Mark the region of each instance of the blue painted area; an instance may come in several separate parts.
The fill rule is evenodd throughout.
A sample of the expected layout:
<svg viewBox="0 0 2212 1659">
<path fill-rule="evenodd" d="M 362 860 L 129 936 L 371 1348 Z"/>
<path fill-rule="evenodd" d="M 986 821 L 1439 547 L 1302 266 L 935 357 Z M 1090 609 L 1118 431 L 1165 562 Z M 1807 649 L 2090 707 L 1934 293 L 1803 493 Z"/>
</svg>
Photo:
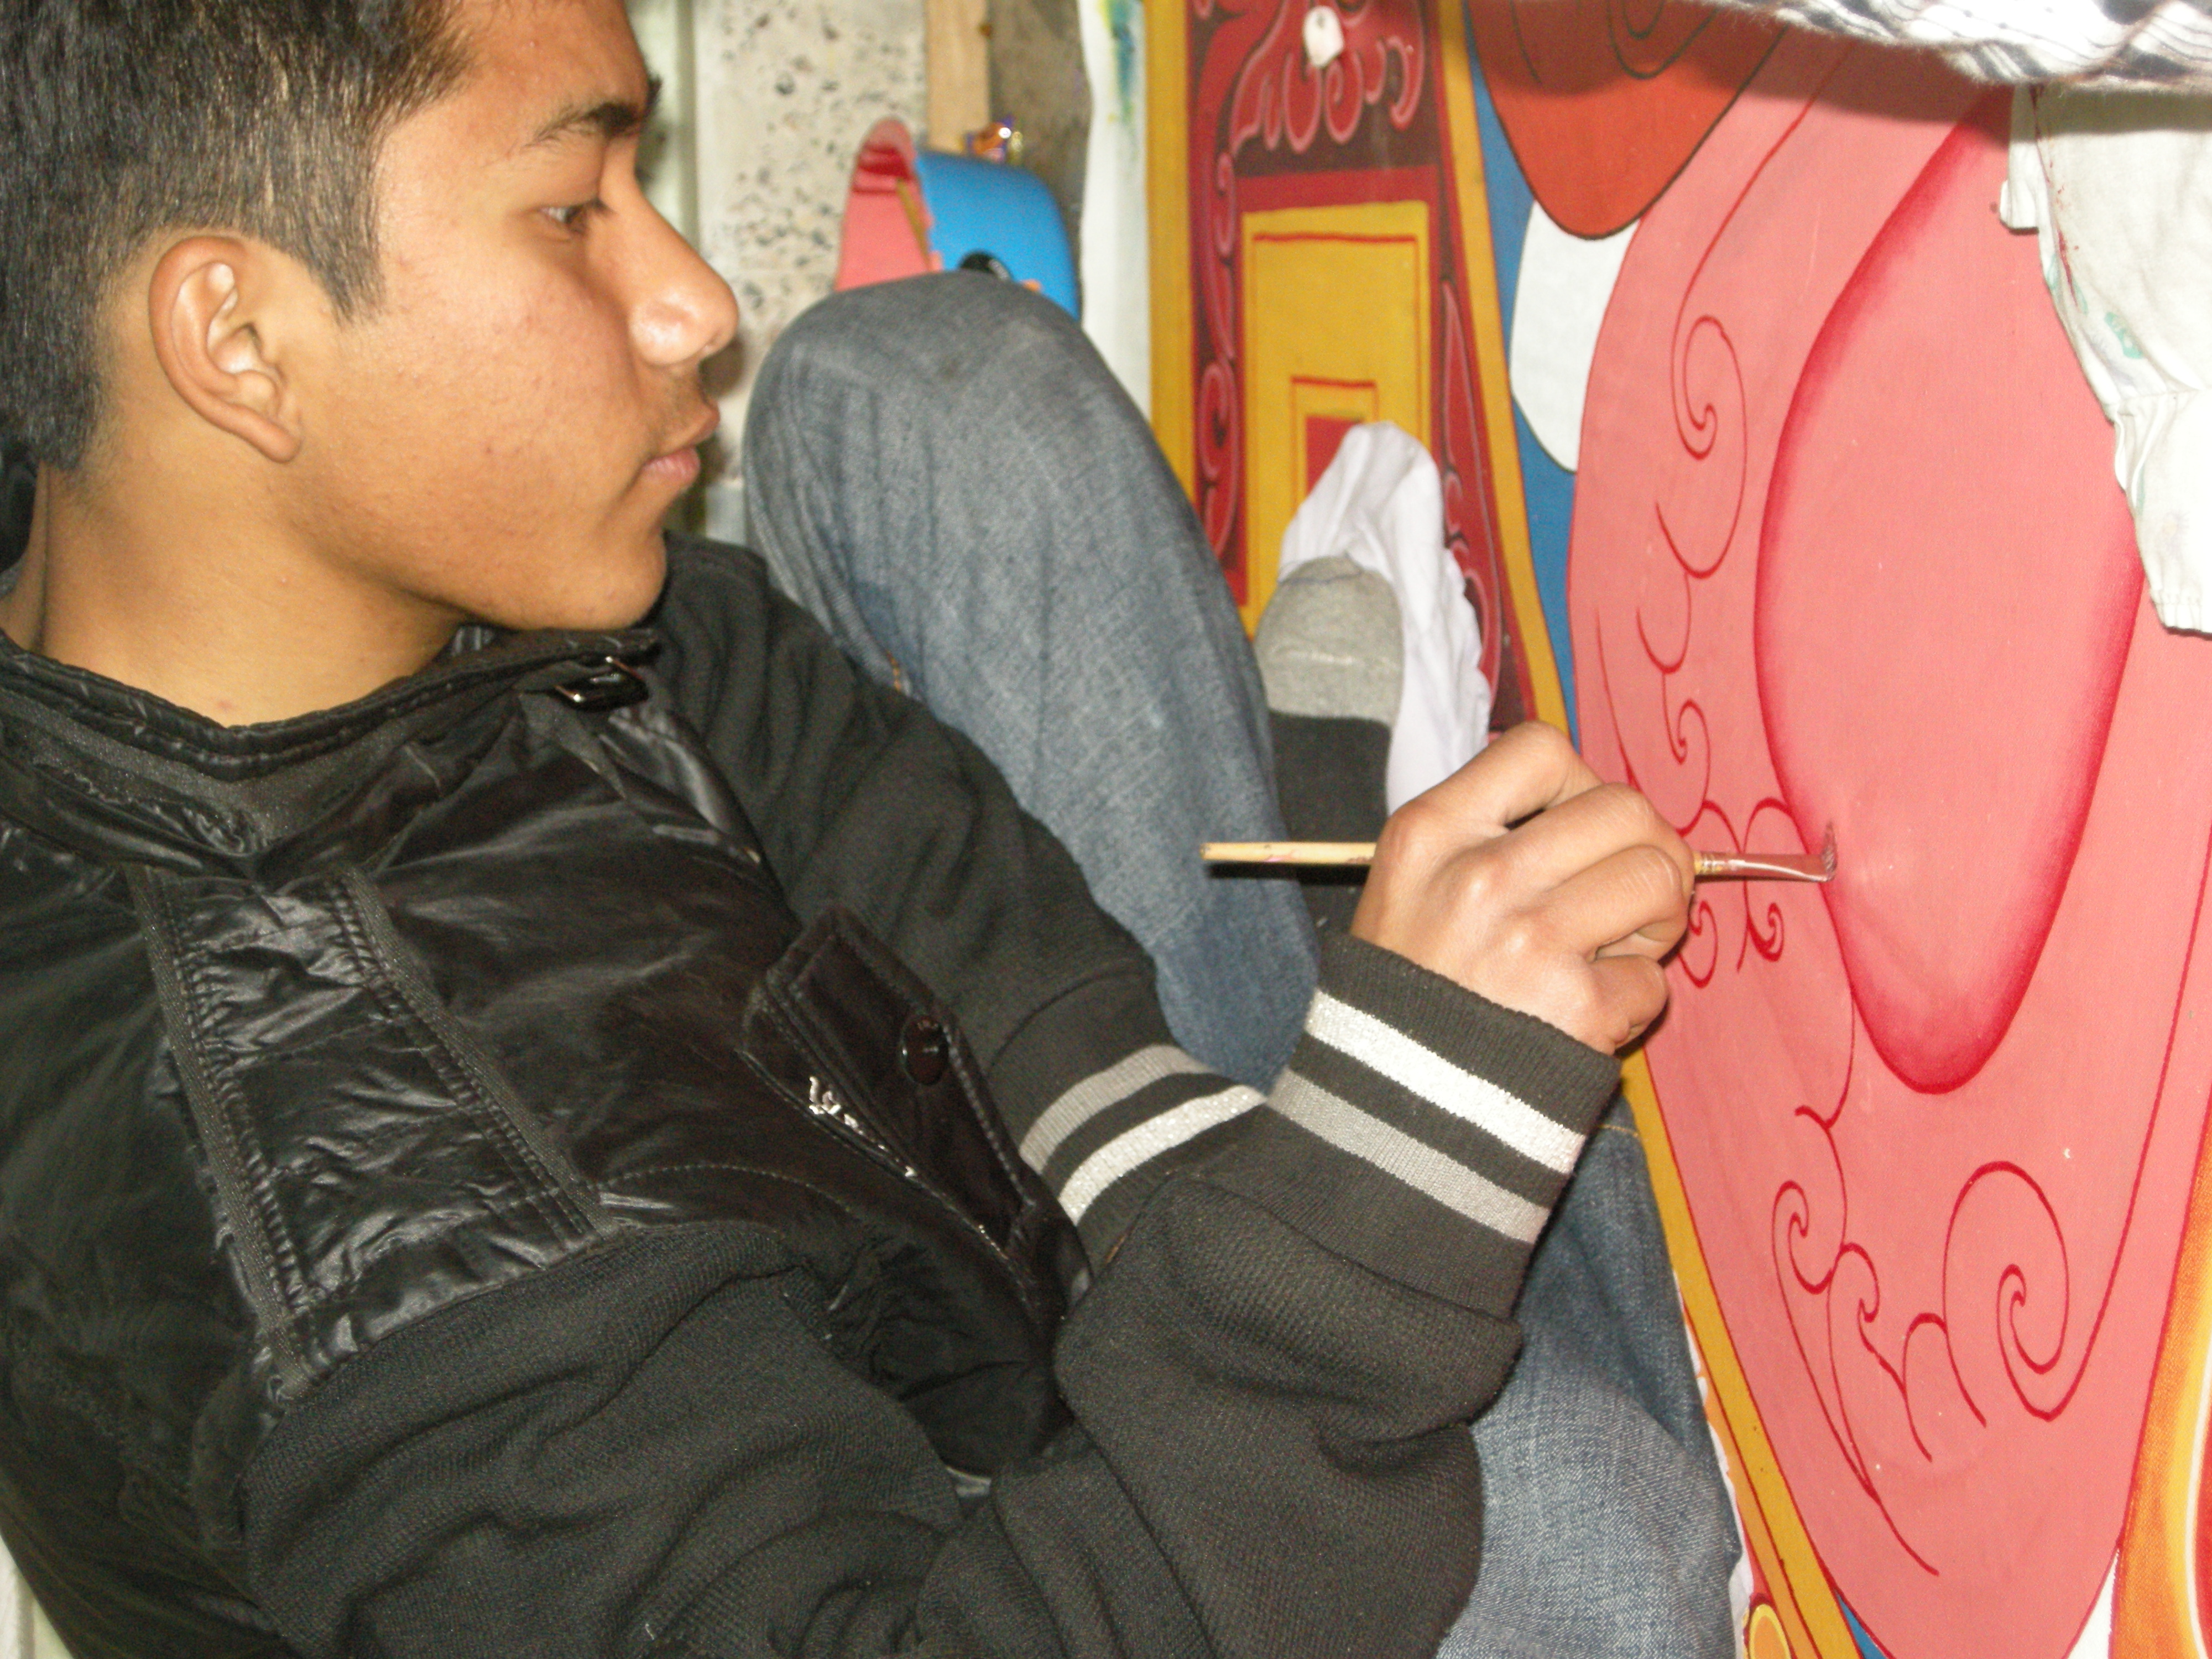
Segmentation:
<svg viewBox="0 0 2212 1659">
<path fill-rule="evenodd" d="M 1866 1631 L 1847 1603 L 1843 1602 L 1839 1596 L 1838 1601 L 1850 1631 L 1864 1659 L 1888 1659 L 1887 1656 Z"/>
<path fill-rule="evenodd" d="M 1076 276 L 1066 229 L 1048 189 L 1037 176 L 1020 168 L 984 160 L 925 150 L 916 155 L 916 168 L 931 221 L 930 243 L 947 270 L 958 267 L 971 254 L 986 254 L 999 261 L 1013 280 L 1036 282 L 1043 294 L 1073 315 L 1078 310 Z"/>
<path fill-rule="evenodd" d="M 1560 466 L 1540 444 L 1516 405 L 1515 421 L 1528 517 L 1532 557 L 1544 616 L 1559 669 L 1571 736 L 1577 734 L 1577 723 L 1566 590 L 1566 562 L 1576 482 L 1575 474 Z"/>
<path fill-rule="evenodd" d="M 1527 504 L 1532 556 L 1543 610 L 1560 675 L 1571 732 L 1575 729 L 1575 680 L 1565 601 L 1566 561 L 1576 478 L 1541 448 L 1516 407 L 1515 422 Z M 1505 338 L 1510 339 L 1517 276 L 1534 198 L 1514 155 L 1480 71 L 1474 77 L 1479 131 Z"/>
<path fill-rule="evenodd" d="M 1533 207 L 1533 195 L 1509 144 L 1484 78 L 1479 72 L 1473 76 L 1480 143 L 1488 201 L 1504 325 L 1510 338 L 1519 267 L 1527 227 Z"/>
</svg>

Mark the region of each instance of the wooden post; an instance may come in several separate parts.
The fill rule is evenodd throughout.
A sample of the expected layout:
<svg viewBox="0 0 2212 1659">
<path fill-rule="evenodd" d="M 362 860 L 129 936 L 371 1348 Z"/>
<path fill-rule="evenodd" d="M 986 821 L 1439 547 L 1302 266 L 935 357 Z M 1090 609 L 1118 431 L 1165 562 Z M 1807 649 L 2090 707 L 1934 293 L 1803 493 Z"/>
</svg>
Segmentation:
<svg viewBox="0 0 2212 1659">
<path fill-rule="evenodd" d="M 925 143 L 931 149 L 957 151 L 966 134 L 984 125 L 991 117 L 987 0 L 924 0 L 927 88 Z"/>
</svg>

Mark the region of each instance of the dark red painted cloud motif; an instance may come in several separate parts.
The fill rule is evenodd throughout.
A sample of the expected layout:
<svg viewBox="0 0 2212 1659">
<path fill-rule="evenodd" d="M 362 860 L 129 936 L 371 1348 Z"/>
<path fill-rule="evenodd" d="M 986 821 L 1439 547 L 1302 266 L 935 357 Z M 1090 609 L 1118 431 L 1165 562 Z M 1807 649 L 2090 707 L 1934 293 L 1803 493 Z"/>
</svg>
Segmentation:
<svg viewBox="0 0 2212 1659">
<path fill-rule="evenodd" d="M 1478 56 L 1502 125 L 1535 198 L 1553 219 L 1575 235 L 1607 235 L 1640 216 L 1686 162 L 1771 50 L 1778 26 L 1677 0 L 1469 0 Z"/>
</svg>

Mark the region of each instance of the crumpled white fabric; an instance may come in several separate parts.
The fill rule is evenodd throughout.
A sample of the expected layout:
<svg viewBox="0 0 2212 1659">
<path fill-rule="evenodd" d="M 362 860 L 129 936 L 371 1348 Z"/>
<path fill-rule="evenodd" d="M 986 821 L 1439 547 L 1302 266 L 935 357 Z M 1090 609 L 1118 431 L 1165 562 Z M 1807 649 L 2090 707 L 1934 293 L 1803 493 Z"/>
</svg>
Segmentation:
<svg viewBox="0 0 2212 1659">
<path fill-rule="evenodd" d="M 2016 92 L 2010 166 L 1999 213 L 2014 229 L 2038 229 L 2045 280 L 2088 381 L 2116 429 L 2115 471 L 2130 501 L 2153 605 L 2166 627 L 2212 633 L 2212 98 L 2051 87 Z"/>
<path fill-rule="evenodd" d="M 1418 441 L 1394 423 L 1376 422 L 1354 427 L 1284 533 L 1279 577 L 1312 560 L 1340 554 L 1389 580 L 1398 599 L 1405 668 L 1388 757 L 1384 792 L 1389 810 L 1432 787 L 1474 757 L 1486 742 L 1492 695 L 1481 669 L 1479 626 L 1460 572 L 1443 545 L 1442 485 L 1435 462 Z"/>
<path fill-rule="evenodd" d="M 0 1547 L 0 1659 L 70 1659 L 70 1656 L 34 1601 L 30 1589 L 3 1547 Z"/>
<path fill-rule="evenodd" d="M 2014 82 L 2082 78 L 2112 85 L 2212 87 L 2212 0 L 1720 0 L 1720 3 L 1825 32 L 1942 51 L 1961 72 L 1984 80 Z"/>
</svg>

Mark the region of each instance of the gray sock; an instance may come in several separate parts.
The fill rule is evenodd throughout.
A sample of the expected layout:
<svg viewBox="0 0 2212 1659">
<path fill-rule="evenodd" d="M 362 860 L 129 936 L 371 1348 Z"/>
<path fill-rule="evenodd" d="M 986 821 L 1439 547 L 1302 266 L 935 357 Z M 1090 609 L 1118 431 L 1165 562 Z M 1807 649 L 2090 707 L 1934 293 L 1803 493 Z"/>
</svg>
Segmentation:
<svg viewBox="0 0 2212 1659">
<path fill-rule="evenodd" d="M 1402 645 L 1396 597 L 1386 580 L 1340 556 L 1303 564 L 1275 589 L 1254 643 L 1269 705 L 1279 799 L 1288 833 L 1295 839 L 1352 842 L 1375 839 L 1385 816 L 1384 781 L 1391 726 L 1397 711 L 1402 672 Z M 1325 933 L 1347 929 L 1358 901 L 1364 872 L 1344 870 L 1302 872 L 1301 888 L 1318 929 Z"/>
<path fill-rule="evenodd" d="M 1397 601 L 1388 581 L 1340 554 L 1297 566 L 1275 589 L 1257 629 L 1254 646 L 1270 708 L 1285 714 L 1363 718 L 1391 726 L 1398 709 L 1402 674 L 1402 643 Z"/>
</svg>

